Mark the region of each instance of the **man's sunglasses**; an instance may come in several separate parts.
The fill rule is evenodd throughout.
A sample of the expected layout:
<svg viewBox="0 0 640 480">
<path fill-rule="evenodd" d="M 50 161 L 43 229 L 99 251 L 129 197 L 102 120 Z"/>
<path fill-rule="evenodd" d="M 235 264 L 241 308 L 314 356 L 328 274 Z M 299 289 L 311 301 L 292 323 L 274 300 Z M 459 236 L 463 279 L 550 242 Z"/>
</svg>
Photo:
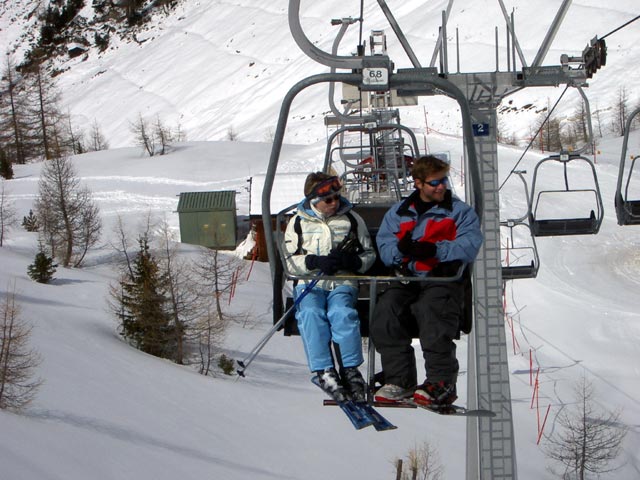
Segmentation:
<svg viewBox="0 0 640 480">
<path fill-rule="evenodd" d="M 446 184 L 448 181 L 448 177 L 445 176 L 444 178 L 431 180 L 429 181 L 421 180 L 424 184 L 428 185 L 434 188 L 437 187 L 442 184 Z"/>
</svg>

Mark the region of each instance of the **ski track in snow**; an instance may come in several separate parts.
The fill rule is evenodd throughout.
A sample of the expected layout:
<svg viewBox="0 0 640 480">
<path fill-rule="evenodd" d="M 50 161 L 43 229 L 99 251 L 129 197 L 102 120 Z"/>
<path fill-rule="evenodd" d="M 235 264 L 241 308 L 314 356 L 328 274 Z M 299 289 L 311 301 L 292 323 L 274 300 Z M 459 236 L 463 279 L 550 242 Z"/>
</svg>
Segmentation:
<svg viewBox="0 0 640 480">
<path fill-rule="evenodd" d="M 241 182 L 246 182 L 246 177 L 242 177 L 229 179 L 225 179 L 220 181 L 201 181 L 152 176 L 123 176 L 119 175 L 101 176 L 86 176 L 78 175 L 78 178 L 83 181 L 94 182 L 98 182 L 103 181 L 111 185 L 115 182 L 120 183 L 120 182 L 141 183 L 145 185 L 165 185 L 188 186 L 205 188 L 223 185 L 235 185 Z M 14 183 L 25 182 L 38 182 L 40 177 L 28 177 L 26 178 L 19 178 L 13 179 Z"/>
</svg>

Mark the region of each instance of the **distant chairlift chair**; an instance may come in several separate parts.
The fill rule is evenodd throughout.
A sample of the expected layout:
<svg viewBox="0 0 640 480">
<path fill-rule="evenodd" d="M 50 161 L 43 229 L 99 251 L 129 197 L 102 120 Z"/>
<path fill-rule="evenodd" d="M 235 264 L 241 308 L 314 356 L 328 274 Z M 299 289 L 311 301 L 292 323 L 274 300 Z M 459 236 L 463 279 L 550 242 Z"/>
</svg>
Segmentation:
<svg viewBox="0 0 640 480">
<path fill-rule="evenodd" d="M 537 248 L 532 230 L 527 220 L 531 215 L 531 205 L 526 181 L 524 178 L 525 171 L 514 171 L 513 173 L 519 176 L 523 183 L 527 200 L 527 212 L 521 217 L 500 222 L 501 230 L 509 233 L 506 235 L 507 245 L 503 250 L 505 253 L 502 263 L 502 280 L 511 280 L 536 277 L 539 269 L 540 262 Z"/>
<path fill-rule="evenodd" d="M 627 153 L 629 137 L 632 123 L 636 115 L 640 114 L 640 107 L 630 114 L 626 121 L 625 132 L 621 154 L 620 164 L 614 203 L 615 205 L 617 220 L 619 225 L 640 225 L 640 200 L 629 200 L 628 196 L 631 179 L 638 156 L 632 156 L 632 161 L 626 179 L 624 191 L 624 196 L 622 192 L 622 187 L 625 174 L 625 162 Z"/>
<path fill-rule="evenodd" d="M 598 233 L 604 214 L 602 199 L 594 165 L 590 160 L 582 156 L 568 153 L 562 153 L 543 158 L 535 167 L 532 184 L 531 199 L 531 205 L 535 203 L 535 207 L 530 214 L 530 223 L 533 235 L 538 237 L 545 236 L 594 234 Z M 540 219 L 538 213 L 541 197 L 554 195 L 554 199 L 561 194 L 576 193 L 577 192 L 593 192 L 595 204 L 588 217 L 566 218 L 556 218 Z M 563 165 L 564 179 L 564 189 L 536 191 L 538 175 L 540 167 L 547 162 L 559 162 Z M 594 186 L 588 189 L 570 188 L 568 176 L 568 166 L 569 162 L 585 162 L 590 168 L 593 176 Z M 556 206 L 563 207 L 560 203 L 556 201 Z"/>
</svg>

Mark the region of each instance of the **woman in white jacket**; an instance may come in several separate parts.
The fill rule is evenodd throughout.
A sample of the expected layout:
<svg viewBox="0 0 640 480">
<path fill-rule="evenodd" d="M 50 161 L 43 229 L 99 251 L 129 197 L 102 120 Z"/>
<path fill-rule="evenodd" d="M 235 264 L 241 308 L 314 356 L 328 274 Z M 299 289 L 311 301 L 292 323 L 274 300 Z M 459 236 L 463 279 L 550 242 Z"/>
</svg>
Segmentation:
<svg viewBox="0 0 640 480">
<path fill-rule="evenodd" d="M 340 194 L 342 186 L 338 178 L 321 172 L 314 172 L 307 177 L 304 189 L 305 197 L 298 205 L 297 212 L 286 227 L 284 248 L 289 270 L 293 273 L 301 275 L 313 274 L 335 276 L 363 273 L 371 267 L 375 260 L 375 254 L 366 225 L 358 214 L 352 211 L 352 204 Z M 351 280 L 322 279 L 301 299 L 297 307 L 296 316 L 310 370 L 317 374 L 320 387 L 338 400 L 352 398 L 357 401 L 365 401 L 365 383 L 358 369 L 363 361 L 359 316 L 356 309 L 357 297 L 357 282 Z M 335 368 L 331 351 L 331 341 L 335 344 L 343 369 L 340 377 Z M 357 235 L 357 248 L 342 249 L 338 248 L 349 235 Z M 295 297 L 302 293 L 310 281 L 301 281 L 295 288 Z"/>
</svg>

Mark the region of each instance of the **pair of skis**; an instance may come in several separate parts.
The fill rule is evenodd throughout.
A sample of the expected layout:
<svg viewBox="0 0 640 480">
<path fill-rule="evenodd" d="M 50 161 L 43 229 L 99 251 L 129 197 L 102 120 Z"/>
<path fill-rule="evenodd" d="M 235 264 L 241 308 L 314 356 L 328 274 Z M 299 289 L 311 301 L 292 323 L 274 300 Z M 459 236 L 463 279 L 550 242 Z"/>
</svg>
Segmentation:
<svg viewBox="0 0 640 480">
<path fill-rule="evenodd" d="M 371 426 L 377 431 L 383 431 L 396 429 L 397 427 L 380 414 L 374 407 L 364 402 L 356 402 L 352 400 L 338 401 L 335 399 L 325 401 L 325 404 L 331 404 L 339 406 L 351 422 L 354 427 L 358 430 Z M 320 388 L 317 377 L 313 376 L 311 380 L 314 384 Z"/>
<path fill-rule="evenodd" d="M 374 406 L 383 407 L 408 408 L 420 408 L 440 415 L 459 416 L 486 417 L 495 417 L 496 415 L 494 411 L 483 409 L 468 409 L 465 407 L 454 404 L 448 405 L 427 405 L 419 404 L 409 399 L 401 401 L 385 403 L 381 402 L 375 402 L 373 406 L 365 402 L 343 401 L 338 401 L 333 399 L 324 401 L 324 405 L 337 405 L 345 414 L 357 430 L 372 426 L 378 431 L 384 431 L 398 428 L 378 412 Z M 312 382 L 320 388 L 316 377 L 312 377 Z"/>
<path fill-rule="evenodd" d="M 338 405 L 347 416 L 355 428 L 359 430 L 372 425 L 376 431 L 385 431 L 398 428 L 383 416 L 372 406 L 364 402 L 355 402 L 351 400 L 339 402 L 333 401 L 337 405 Z"/>
</svg>

